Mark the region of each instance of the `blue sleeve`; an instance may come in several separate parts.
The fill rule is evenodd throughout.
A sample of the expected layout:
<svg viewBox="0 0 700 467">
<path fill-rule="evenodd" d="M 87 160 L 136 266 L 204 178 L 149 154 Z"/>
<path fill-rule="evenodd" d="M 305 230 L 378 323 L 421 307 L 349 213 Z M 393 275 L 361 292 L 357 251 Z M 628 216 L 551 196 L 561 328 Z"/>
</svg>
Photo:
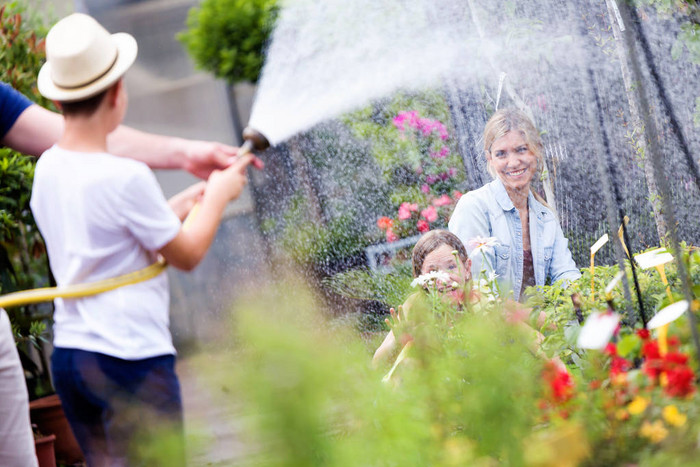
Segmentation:
<svg viewBox="0 0 700 467">
<path fill-rule="evenodd" d="M 551 279 L 552 284 L 559 280 L 564 279 L 568 281 L 572 281 L 581 277 L 581 273 L 577 267 L 568 248 L 568 239 L 563 234 L 561 227 L 557 222 L 550 269 L 547 274 Z"/>
<path fill-rule="evenodd" d="M 472 262 L 472 277 L 479 277 L 483 268 L 487 274 L 491 272 L 495 261 L 495 253 L 492 248 L 482 249 L 480 254 L 473 253 L 473 248 L 470 241 L 477 237 L 485 237 L 487 238 L 492 236 L 492 229 L 488 214 L 488 208 L 472 191 L 462 196 L 458 202 L 448 224 L 449 231 L 455 234 L 462 242 L 465 246 Z"/>
<path fill-rule="evenodd" d="M 7 133 L 12 127 L 18 118 L 32 103 L 28 98 L 4 82 L 0 82 L 0 140 L 4 138 Z"/>
</svg>

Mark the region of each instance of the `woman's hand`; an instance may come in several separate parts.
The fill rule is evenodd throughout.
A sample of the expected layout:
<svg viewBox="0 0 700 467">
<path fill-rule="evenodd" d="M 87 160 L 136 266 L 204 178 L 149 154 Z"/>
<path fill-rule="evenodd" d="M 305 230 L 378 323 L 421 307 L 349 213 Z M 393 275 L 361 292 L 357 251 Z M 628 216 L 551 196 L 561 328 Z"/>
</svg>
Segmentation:
<svg viewBox="0 0 700 467">
<path fill-rule="evenodd" d="M 194 175 L 201 178 L 206 179 L 216 170 L 224 169 L 235 164 L 238 156 L 239 148 L 216 142 L 193 140 L 181 140 L 184 154 L 183 168 Z M 264 165 L 261 160 L 254 156 L 249 163 L 258 169 L 263 169 Z"/>
</svg>

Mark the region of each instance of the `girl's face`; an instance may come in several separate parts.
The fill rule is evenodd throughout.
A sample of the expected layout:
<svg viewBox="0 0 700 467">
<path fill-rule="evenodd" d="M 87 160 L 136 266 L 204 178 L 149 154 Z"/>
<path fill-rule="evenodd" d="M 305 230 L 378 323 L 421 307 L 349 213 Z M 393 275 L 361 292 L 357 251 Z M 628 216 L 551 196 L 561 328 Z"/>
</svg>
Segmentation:
<svg viewBox="0 0 700 467">
<path fill-rule="evenodd" d="M 460 284 L 464 284 L 467 280 L 471 279 L 471 260 L 467 260 L 465 265 L 459 257 L 453 254 L 454 249 L 449 245 L 443 244 L 425 256 L 421 269 L 421 275 L 436 271 L 447 272 L 452 280 Z"/>
<path fill-rule="evenodd" d="M 502 137 L 494 141 L 489 152 L 488 157 L 489 162 L 499 178 L 507 189 L 512 189 L 518 191 L 529 190 L 531 182 L 537 170 L 537 156 L 530 150 L 524 137 L 520 131 L 509 131 Z"/>
</svg>

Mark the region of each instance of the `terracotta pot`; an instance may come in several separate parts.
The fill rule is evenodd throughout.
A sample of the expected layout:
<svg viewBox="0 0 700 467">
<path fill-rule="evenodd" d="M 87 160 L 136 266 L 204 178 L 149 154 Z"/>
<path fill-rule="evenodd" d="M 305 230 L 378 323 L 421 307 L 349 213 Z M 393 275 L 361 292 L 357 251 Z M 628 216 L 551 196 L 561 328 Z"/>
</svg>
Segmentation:
<svg viewBox="0 0 700 467">
<path fill-rule="evenodd" d="M 84 461 L 84 457 L 80 448 L 74 436 L 63 411 L 59 397 L 56 395 L 52 395 L 29 402 L 32 423 L 37 425 L 38 431 L 45 434 L 53 434 L 56 438 L 54 445 L 57 460 L 62 463 L 69 464 L 73 464 Z"/>
<path fill-rule="evenodd" d="M 57 437 L 54 434 L 35 439 L 35 449 L 39 467 L 57 467 L 54 447 L 54 443 Z"/>
</svg>

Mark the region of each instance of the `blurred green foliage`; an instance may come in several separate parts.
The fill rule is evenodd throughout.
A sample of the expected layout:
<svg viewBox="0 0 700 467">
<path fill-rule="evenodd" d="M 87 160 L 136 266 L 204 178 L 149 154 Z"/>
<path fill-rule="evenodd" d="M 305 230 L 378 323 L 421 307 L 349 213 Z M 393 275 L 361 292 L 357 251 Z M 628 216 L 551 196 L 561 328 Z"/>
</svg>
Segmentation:
<svg viewBox="0 0 700 467">
<path fill-rule="evenodd" d="M 0 293 L 4 294 L 19 290 L 30 289 L 47 284 L 49 275 L 48 262 L 43 241 L 36 226 L 29 206 L 35 163 L 35 159 L 7 148 L 0 148 Z M 28 9 L 24 2 L 13 1 L 5 4 L 0 10 L 0 79 L 41 105 L 52 109 L 54 105 L 39 94 L 36 87 L 36 78 L 44 58 L 44 37 L 47 31 L 42 18 L 32 16 L 32 20 L 26 20 Z M 7 309 L 25 369 L 33 375 L 28 384 L 32 398 L 51 390 L 47 371 L 42 371 L 28 356 L 29 349 L 26 344 L 39 348 L 50 322 L 52 309 L 51 305 L 32 305 Z"/>
<path fill-rule="evenodd" d="M 223 401 L 237 407 L 242 426 L 245 466 L 390 466 L 413 465 L 456 466 L 507 466 L 697 465 L 700 408 L 696 392 L 682 397 L 669 396 L 660 384 L 650 383 L 640 363 L 650 341 L 636 334 L 641 326 L 630 319 L 624 320 L 612 351 L 584 350 L 575 347 L 577 320 L 569 295 L 579 292 L 583 315 L 608 308 L 601 292 L 617 271 L 615 267 L 599 266 L 594 273 L 595 302 L 590 293 L 590 274 L 565 288 L 560 284 L 529 290 L 534 315 L 546 311 L 544 352 L 567 363 L 569 372 L 558 369 L 538 350 L 532 331 L 515 317 L 519 312 L 518 305 L 498 300 L 469 301 L 459 306 L 447 296 L 430 290 L 421 292 L 411 308 L 410 317 L 392 326 L 398 344 L 406 347 L 400 363 L 389 361 L 374 368 L 370 364 L 371 353 L 354 327 L 329 321 L 300 282 L 284 279 L 236 303 L 230 354 L 215 349 L 220 359 L 200 369 L 222 391 Z M 654 312 L 670 302 L 656 270 L 639 272 L 644 300 Z M 670 335 L 678 338 L 676 351 L 692 356 L 693 346 L 687 319 L 681 318 L 670 325 Z M 686 245 L 682 260 L 689 266 L 693 282 L 700 285 L 700 253 Z M 622 312 L 628 305 L 619 286 L 612 291 L 611 303 Z M 666 269 L 674 298 L 679 295 L 679 283 L 672 263 Z M 236 361 L 229 371 L 221 372 L 221 361 Z M 613 372 L 618 358 L 626 359 L 624 366 Z M 689 362 L 697 373 L 697 361 Z"/>
<path fill-rule="evenodd" d="M 232 355 L 238 363 L 224 376 L 215 367 L 217 385 L 233 389 L 232 399 L 244 409 L 246 445 L 255 447 L 246 459 L 246 465 L 285 466 L 303 466 L 498 465 L 526 465 L 528 437 L 537 423 L 536 399 L 541 395 L 538 375 L 541 362 L 530 352 L 518 327 L 507 324 L 496 315 L 460 312 L 437 301 L 426 300 L 426 308 L 413 314 L 413 349 L 389 383 L 381 382 L 386 368 L 371 369 L 367 350 L 353 329 L 330 325 L 298 282 L 280 284 L 236 304 L 235 340 L 239 345 Z"/>
<path fill-rule="evenodd" d="M 198 7 L 192 7 L 187 18 L 187 29 L 177 36 L 195 62 L 197 67 L 231 83 L 243 81 L 257 82 L 264 60 L 264 51 L 275 23 L 278 7 L 278 0 L 203 0 Z"/>
</svg>

